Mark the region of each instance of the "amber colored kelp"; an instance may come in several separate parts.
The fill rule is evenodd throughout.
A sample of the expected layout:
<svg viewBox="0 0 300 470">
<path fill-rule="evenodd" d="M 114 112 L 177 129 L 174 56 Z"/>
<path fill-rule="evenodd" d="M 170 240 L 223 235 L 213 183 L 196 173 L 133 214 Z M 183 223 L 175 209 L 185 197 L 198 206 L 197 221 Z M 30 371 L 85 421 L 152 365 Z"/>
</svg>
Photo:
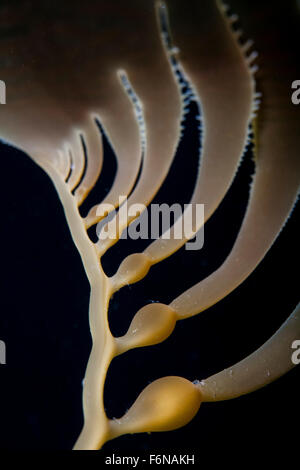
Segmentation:
<svg viewBox="0 0 300 470">
<path fill-rule="evenodd" d="M 244 33 L 237 29 L 231 10 L 219 1 L 200 0 L 178 1 L 98 1 L 78 2 L 34 1 L 3 5 L 1 13 L 0 76 L 9 89 L 7 104 L 0 108 L 0 136 L 11 144 L 23 150 L 49 175 L 58 193 L 72 237 L 81 257 L 90 285 L 89 321 L 93 344 L 84 379 L 83 394 L 84 426 L 74 449 L 100 449 L 105 442 L 124 434 L 178 429 L 190 421 L 204 402 L 231 399 L 265 386 L 290 370 L 295 365 L 291 359 L 291 344 L 300 338 L 299 305 L 276 333 L 258 349 L 238 363 L 207 378 L 192 381 L 176 376 L 163 377 L 149 384 L 140 394 L 129 410 L 120 419 L 109 419 L 104 408 L 103 394 L 107 371 L 112 360 L 130 349 L 159 344 L 171 335 L 178 321 L 202 312 L 229 294 L 249 276 L 267 253 L 289 217 L 298 197 L 300 178 L 300 111 L 290 100 L 291 84 L 299 72 L 296 56 L 288 44 L 296 39 L 297 31 L 289 40 L 282 22 L 300 22 L 296 5 L 292 2 L 282 10 L 276 1 L 270 9 L 261 8 L 258 22 L 258 2 L 232 2 L 232 10 L 240 15 Z M 137 204 L 149 205 L 167 177 L 182 135 L 187 95 L 186 86 L 201 115 L 201 134 L 200 163 L 191 202 L 205 205 L 205 223 L 220 205 L 232 183 L 249 142 L 253 141 L 255 166 L 248 204 L 238 235 L 227 258 L 214 272 L 172 300 L 169 304 L 151 303 L 144 306 L 136 313 L 125 335 L 116 338 L 111 332 L 108 317 L 108 307 L 113 294 L 121 288 L 144 278 L 152 266 L 173 254 L 202 227 L 194 226 L 191 233 L 180 239 L 174 236 L 178 219 L 170 230 L 170 239 L 161 238 L 149 244 L 145 250 L 125 257 L 114 276 L 107 276 L 100 259 L 117 242 L 123 231 L 139 214 L 132 214 L 125 221 L 120 210 L 112 215 L 118 223 L 118 235 L 113 239 L 92 241 L 86 231 L 104 218 L 103 204 L 118 208 L 120 196 L 128 196 L 128 205 Z M 103 164 L 103 144 L 99 122 L 117 158 L 116 177 L 108 194 L 83 217 L 78 209 L 98 180 Z M 246 39 L 250 34 L 259 53 L 258 59 L 252 43 Z"/>
</svg>

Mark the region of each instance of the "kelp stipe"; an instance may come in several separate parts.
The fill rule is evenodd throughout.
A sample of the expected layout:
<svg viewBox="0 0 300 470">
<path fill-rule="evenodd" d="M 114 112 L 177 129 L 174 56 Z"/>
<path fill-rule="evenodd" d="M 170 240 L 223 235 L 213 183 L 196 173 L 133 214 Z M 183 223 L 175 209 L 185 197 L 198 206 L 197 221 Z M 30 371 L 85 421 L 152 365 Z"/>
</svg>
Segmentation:
<svg viewBox="0 0 300 470">
<path fill-rule="evenodd" d="M 266 78 L 262 77 L 262 109 L 258 111 L 260 95 L 255 82 L 255 53 L 249 51 L 251 43 L 239 39 L 232 27 L 235 17 L 227 16 L 226 8 L 215 2 L 190 0 L 188 9 L 181 1 L 151 2 L 141 6 L 141 2 L 125 2 L 140 13 L 141 22 L 136 27 L 142 36 L 141 50 L 133 55 L 131 41 L 113 29 L 107 38 L 115 37 L 109 54 L 103 54 L 103 76 L 95 73 L 93 56 L 84 59 L 85 49 L 82 54 L 82 71 L 75 70 L 71 59 L 63 48 L 57 60 L 53 49 L 49 55 L 57 65 L 55 73 L 64 73 L 64 61 L 68 60 L 69 68 L 67 74 L 74 72 L 74 81 L 79 82 L 85 72 L 90 74 L 80 90 L 60 90 L 58 84 L 38 67 L 25 71 L 37 86 L 34 94 L 30 96 L 30 113 L 25 113 L 18 98 L 30 85 L 30 80 L 17 84 L 11 107 L 1 113 L 1 133 L 7 140 L 24 149 L 47 173 L 53 182 L 61 201 L 72 237 L 81 257 L 91 288 L 89 318 L 93 344 L 84 380 L 83 395 L 84 426 L 74 449 L 98 449 L 107 441 L 127 433 L 174 430 L 184 425 L 194 417 L 203 402 L 230 399 L 257 389 L 276 379 L 293 367 L 290 346 L 300 335 L 299 306 L 273 337 L 247 358 L 227 369 L 203 380 L 190 381 L 182 377 L 171 376 L 158 379 L 146 387 L 129 410 L 121 418 L 109 420 L 104 409 L 103 395 L 106 373 L 112 359 L 131 349 L 157 344 L 171 335 L 178 321 L 197 314 L 222 299 L 246 279 L 266 254 L 292 211 L 299 189 L 299 114 L 282 100 L 283 90 L 279 90 L 271 74 L 276 64 L 262 56 L 261 67 L 267 71 Z M 120 212 L 113 216 L 119 221 L 119 234 L 113 239 L 91 241 L 86 230 L 101 220 L 95 205 L 84 218 L 78 210 L 102 173 L 103 143 L 96 121 L 100 122 L 116 154 L 118 168 L 114 184 L 102 203 L 118 207 L 120 194 L 128 196 L 128 204 L 150 204 L 168 174 L 181 136 L 187 96 L 182 84 L 188 84 L 201 113 L 201 161 L 191 202 L 204 203 L 206 220 L 214 213 L 231 185 L 250 138 L 250 125 L 254 130 L 256 167 L 246 213 L 240 231 L 229 256 L 215 272 L 176 298 L 168 305 L 153 303 L 146 305 L 136 313 L 125 335 L 115 338 L 110 331 L 107 314 L 110 299 L 122 286 L 139 281 L 146 276 L 150 268 L 179 249 L 189 237 L 178 240 L 173 235 L 176 227 L 171 227 L 169 240 L 159 239 L 152 243 L 141 253 L 132 254 L 123 260 L 115 274 L 109 278 L 102 269 L 101 258 L 136 216 L 125 221 L 120 218 Z M 101 57 L 106 38 L 93 32 L 85 41 Z M 123 21 L 131 26 L 132 18 L 126 13 Z M 118 2 L 120 15 L 124 14 L 122 2 Z M 38 57 L 37 64 L 43 63 L 44 57 Z M 141 68 L 139 53 L 144 55 Z M 80 93 L 81 100 L 76 100 L 76 93 Z M 95 98 L 90 90 L 97 90 Z"/>
</svg>

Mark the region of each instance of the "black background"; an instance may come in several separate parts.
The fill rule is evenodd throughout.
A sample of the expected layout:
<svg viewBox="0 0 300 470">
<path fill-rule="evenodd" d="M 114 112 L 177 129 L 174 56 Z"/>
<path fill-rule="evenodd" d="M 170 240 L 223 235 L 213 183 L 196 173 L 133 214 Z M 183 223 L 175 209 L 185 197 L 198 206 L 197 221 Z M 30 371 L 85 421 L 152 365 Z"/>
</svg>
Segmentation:
<svg viewBox="0 0 300 470">
<path fill-rule="evenodd" d="M 63 211 L 51 181 L 27 155 L 1 142 L 1 256 L 0 339 L 7 343 L 7 365 L 0 365 L 0 448 L 11 450 L 67 450 L 72 448 L 83 424 L 81 405 L 82 382 L 91 345 L 88 321 L 89 286 L 78 254 L 74 246 L 65 221 Z M 298 300 L 298 226 L 299 208 L 296 208 L 269 252 L 254 273 L 238 288 L 219 303 L 197 316 L 178 323 L 173 334 L 163 344 L 131 351 L 115 359 L 109 369 L 105 391 L 105 404 L 109 418 L 121 416 L 149 382 L 166 375 L 179 375 L 191 380 L 204 378 L 238 361 L 253 351 L 271 336 L 293 310 Z M 203 404 L 194 420 L 183 428 L 172 432 L 124 436 L 104 445 L 101 456 L 116 453 L 130 455 L 136 452 L 183 452 L 187 450 L 201 456 L 223 451 L 225 460 L 234 458 L 237 447 L 246 455 L 262 453 L 275 457 L 278 453 L 292 454 L 298 446 L 299 412 L 299 372 L 296 368 L 276 382 L 252 394 L 227 402 Z M 218 268 L 229 252 L 237 235 L 247 204 L 249 187 L 254 167 L 250 145 L 231 188 L 218 209 L 206 225 L 204 248 L 198 252 L 182 249 L 170 258 L 153 267 L 145 279 L 116 293 L 110 304 L 109 316 L 112 332 L 116 335 L 124 334 L 137 310 L 150 301 L 169 302 L 182 292 Z M 188 203 L 196 176 L 198 149 L 197 125 L 193 119 L 197 109 L 192 105 L 186 131 L 167 179 L 153 202 Z M 96 186 L 82 207 L 83 214 L 109 190 L 116 168 L 114 156 L 105 140 L 105 158 L 103 172 Z M 104 256 L 103 265 L 107 273 L 113 274 L 121 260 L 129 253 L 142 250 L 147 242 L 120 241 Z"/>
</svg>

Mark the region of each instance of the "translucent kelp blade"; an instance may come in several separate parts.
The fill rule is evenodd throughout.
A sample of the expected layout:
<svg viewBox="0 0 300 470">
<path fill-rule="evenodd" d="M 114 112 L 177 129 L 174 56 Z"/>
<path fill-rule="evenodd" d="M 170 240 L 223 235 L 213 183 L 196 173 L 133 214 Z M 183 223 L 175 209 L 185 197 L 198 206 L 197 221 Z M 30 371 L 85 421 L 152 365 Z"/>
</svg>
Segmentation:
<svg viewBox="0 0 300 470">
<path fill-rule="evenodd" d="M 216 271 L 173 301 L 170 306 L 176 310 L 180 318 L 187 317 L 199 313 L 225 297 L 247 278 L 264 257 L 285 224 L 293 208 L 298 196 L 300 183 L 300 160 L 299 156 L 300 140 L 300 115 L 298 107 L 292 104 L 289 87 L 300 70 L 295 52 L 288 45 L 296 35 L 299 39 L 299 28 L 292 32 L 284 26 L 280 7 L 272 8 L 272 21 L 269 17 L 270 11 L 262 11 L 268 18 L 269 41 L 265 41 L 265 35 L 259 27 L 255 40 L 259 45 L 261 64 L 261 73 L 257 75 L 263 94 L 262 108 L 259 112 L 255 128 L 255 137 L 256 145 L 255 154 L 256 170 L 251 187 L 250 198 L 244 219 L 236 241 L 229 256 Z M 250 30 L 252 20 L 252 30 L 255 31 L 255 22 L 251 14 L 252 6 L 248 15 L 244 19 Z M 285 66 L 281 67 L 283 56 Z M 286 18 L 290 19 L 288 9 Z"/>
<path fill-rule="evenodd" d="M 148 51 L 147 60 L 140 69 L 123 58 L 122 65 L 125 73 L 141 107 L 142 126 L 144 143 L 142 171 L 136 186 L 128 200 L 128 205 L 139 204 L 148 205 L 160 187 L 169 170 L 171 164 L 173 160 L 180 136 L 180 125 L 181 109 L 179 89 L 161 42 L 154 8 L 152 9 L 153 21 L 156 21 L 156 30 L 152 39 L 156 47 Z M 132 181 L 132 170 L 125 160 L 120 159 L 120 167 L 117 178 L 112 189 L 115 198 L 128 195 L 130 188 L 124 188 L 124 182 Z M 101 213 L 97 218 L 97 206 L 90 215 L 89 225 L 102 219 Z M 99 246 L 100 251 L 105 251 L 108 246 L 100 239 Z M 101 204 L 114 202 L 110 194 Z M 120 233 L 128 224 L 120 220 Z M 124 139 L 130 142 L 129 137 L 124 128 Z M 134 177 L 136 178 L 139 167 L 137 165 Z M 110 240 L 111 244 L 116 243 L 116 239 Z M 122 146 L 118 142 L 118 146 L 122 151 Z M 115 119 L 118 112 L 116 108 Z M 118 157 L 118 149 L 115 153 Z M 111 126 L 115 125 L 112 120 Z M 132 111 L 135 109 L 132 104 Z"/>
<path fill-rule="evenodd" d="M 35 0 L 31 2 L 11 3 L 1 7 L 0 50 L 0 76 L 7 86 L 7 104 L 0 107 L 0 126 L 2 138 L 25 151 L 39 164 L 45 160 L 56 166 L 57 150 L 68 144 L 72 149 L 75 132 L 83 133 L 88 128 L 92 117 L 98 115 L 119 157 L 121 181 L 120 188 L 115 188 L 112 203 L 120 189 L 127 195 L 135 183 L 141 160 L 140 139 L 139 130 L 130 101 L 122 87 L 118 77 L 120 69 L 125 70 L 141 89 L 142 97 L 145 103 L 153 102 L 153 86 L 169 87 L 163 77 L 171 75 L 158 31 L 155 9 L 152 1 L 146 2 L 131 0 L 125 3 L 120 0 L 110 3 L 104 1 L 79 3 L 67 0 L 63 3 L 57 0 L 51 2 Z M 98 149 L 89 157 L 82 194 L 83 198 L 92 187 L 101 169 L 101 160 Z M 70 189 L 74 189 L 83 175 L 81 159 L 77 153 L 73 160 Z M 171 102 L 169 114 L 175 123 L 180 119 L 172 114 L 176 99 L 179 103 L 179 95 L 173 79 L 170 94 L 163 99 Z M 170 127 L 162 121 L 160 127 L 161 134 L 168 134 Z M 147 117 L 150 129 L 155 119 Z M 147 107 L 148 114 L 154 114 L 149 103 Z M 164 76 L 160 77 L 160 69 L 166 70 Z M 160 90 L 155 96 L 160 96 Z"/>
<path fill-rule="evenodd" d="M 190 2 L 188 8 L 179 2 L 170 2 L 170 23 L 173 39 L 180 52 L 176 54 L 177 66 L 192 85 L 196 98 L 201 105 L 203 145 L 200 168 L 191 204 L 205 204 L 204 219 L 208 219 L 224 197 L 236 173 L 240 161 L 248 141 L 249 123 L 252 118 L 256 100 L 254 78 L 243 47 L 239 45 L 228 20 L 214 2 Z M 114 279 L 116 285 L 120 286 L 141 278 L 147 272 L 144 268 L 160 261 L 181 247 L 189 237 L 187 233 L 183 233 L 183 220 L 186 216 L 186 212 L 173 226 L 167 237 L 156 240 L 144 251 L 144 263 L 135 263 L 135 269 L 128 271 L 127 275 L 118 280 Z M 164 3 L 160 8 L 160 14 L 164 16 L 164 22 L 168 20 Z M 190 237 L 201 227 L 196 219 Z M 182 237 L 173 238 L 180 230 Z M 169 43 L 169 54 L 173 50 Z M 141 276 L 136 276 L 138 269 Z"/>
<path fill-rule="evenodd" d="M 222 200 L 233 180 L 248 140 L 249 124 L 252 118 L 255 95 L 255 85 L 249 62 L 242 47 L 238 43 L 230 24 L 228 20 L 214 2 L 208 0 L 201 2 L 193 1 L 189 2 L 188 6 L 179 1 L 168 1 L 169 19 L 174 43 L 179 50 L 178 60 L 199 98 L 201 106 L 201 127 L 203 144 L 199 173 L 191 204 L 204 204 L 205 209 L 204 216 L 206 221 L 211 216 Z M 151 262 L 157 262 L 170 255 L 184 244 L 188 238 L 185 233 L 181 238 L 174 238 L 174 233 L 178 233 L 178 228 L 182 226 L 182 218 L 179 218 L 172 229 L 168 240 L 160 238 L 154 242 L 144 251 L 151 258 Z M 202 226 L 195 223 L 193 229 L 194 234 Z"/>
<path fill-rule="evenodd" d="M 99 121 L 102 127 L 103 131 L 106 135 L 114 152 L 117 162 L 117 171 L 112 187 L 106 196 L 101 202 L 102 205 L 110 205 L 116 209 L 119 205 L 119 198 L 120 196 L 129 194 L 134 184 L 141 164 L 142 156 L 142 148 L 139 127 L 134 110 L 133 104 L 116 74 L 112 83 L 110 108 L 104 111 L 99 110 Z M 103 218 L 99 214 L 99 203 L 91 208 L 85 219 L 86 226 L 89 227 Z"/>
<path fill-rule="evenodd" d="M 293 361 L 293 355 L 296 341 L 299 349 L 300 325 L 300 303 L 295 310 L 275 334 L 262 346 L 248 357 L 229 368 L 222 371 L 198 383 L 198 386 L 201 392 L 203 401 L 218 401 L 231 399 L 254 391 L 272 382 L 292 369 L 298 363 L 297 359 Z"/>
</svg>

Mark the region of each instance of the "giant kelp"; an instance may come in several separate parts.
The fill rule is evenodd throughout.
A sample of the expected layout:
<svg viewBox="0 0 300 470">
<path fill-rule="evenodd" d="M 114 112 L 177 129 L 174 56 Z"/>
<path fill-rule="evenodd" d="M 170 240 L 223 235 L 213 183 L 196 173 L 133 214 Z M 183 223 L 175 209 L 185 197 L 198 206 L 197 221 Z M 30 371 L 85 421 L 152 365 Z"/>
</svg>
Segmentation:
<svg viewBox="0 0 300 470">
<path fill-rule="evenodd" d="M 207 379 L 193 383 L 181 377 L 166 377 L 149 384 L 125 415 L 118 420 L 108 420 L 103 403 L 103 390 L 107 368 L 114 357 L 130 349 L 161 342 L 171 334 L 177 321 L 199 313 L 220 300 L 246 279 L 268 251 L 287 219 L 295 203 L 299 187 L 299 111 L 290 101 L 289 88 L 298 71 L 291 52 L 288 48 L 284 60 L 276 55 L 277 43 L 283 40 L 278 23 L 280 12 L 277 3 L 272 11 L 269 35 L 257 27 L 253 7 L 233 5 L 236 12 L 248 12 L 242 20 L 248 30 L 256 31 L 255 44 L 260 53 L 259 63 L 261 72 L 256 74 L 252 46 L 233 26 L 235 19 L 224 5 L 210 1 L 190 1 L 188 9 L 183 1 L 149 2 L 71 2 L 20 2 L 15 10 L 8 7 L 2 13 L 5 23 L 1 44 L 1 78 L 9 85 L 8 104 L 1 108 L 0 119 L 1 137 L 25 151 L 50 175 L 60 198 L 74 242 L 80 254 L 91 287 L 90 322 L 93 345 L 84 382 L 83 395 L 85 426 L 74 448 L 97 449 L 107 440 L 125 433 L 168 430 L 180 427 L 192 419 L 202 402 L 229 399 L 254 390 L 277 378 L 292 367 L 290 346 L 299 334 L 299 314 L 297 309 L 276 334 L 258 350 L 243 361 Z M 99 205 L 92 207 L 85 218 L 80 215 L 79 208 L 96 182 L 101 172 L 103 157 L 102 139 L 97 122 L 101 125 L 116 155 L 118 166 L 114 185 L 101 203 L 118 207 L 120 194 L 128 196 L 128 204 L 150 204 L 170 169 L 182 132 L 187 94 L 184 88 L 187 84 L 201 114 L 201 161 L 191 202 L 205 204 L 205 220 L 213 214 L 231 185 L 252 132 L 254 136 L 255 170 L 247 208 L 242 225 L 230 254 L 217 270 L 166 305 L 158 303 L 147 305 L 138 311 L 124 336 L 116 338 L 110 332 L 107 315 L 110 298 L 120 287 L 143 279 L 151 267 L 179 249 L 190 237 L 175 239 L 172 227 L 169 241 L 161 238 L 149 245 L 144 251 L 125 258 L 114 276 L 108 277 L 102 269 L 101 258 L 111 245 L 116 243 L 122 231 L 136 216 L 124 221 L 116 214 L 119 224 L 119 235 L 113 239 L 91 241 L 86 230 L 100 221 Z M 260 93 L 263 104 L 258 112 Z"/>
</svg>

